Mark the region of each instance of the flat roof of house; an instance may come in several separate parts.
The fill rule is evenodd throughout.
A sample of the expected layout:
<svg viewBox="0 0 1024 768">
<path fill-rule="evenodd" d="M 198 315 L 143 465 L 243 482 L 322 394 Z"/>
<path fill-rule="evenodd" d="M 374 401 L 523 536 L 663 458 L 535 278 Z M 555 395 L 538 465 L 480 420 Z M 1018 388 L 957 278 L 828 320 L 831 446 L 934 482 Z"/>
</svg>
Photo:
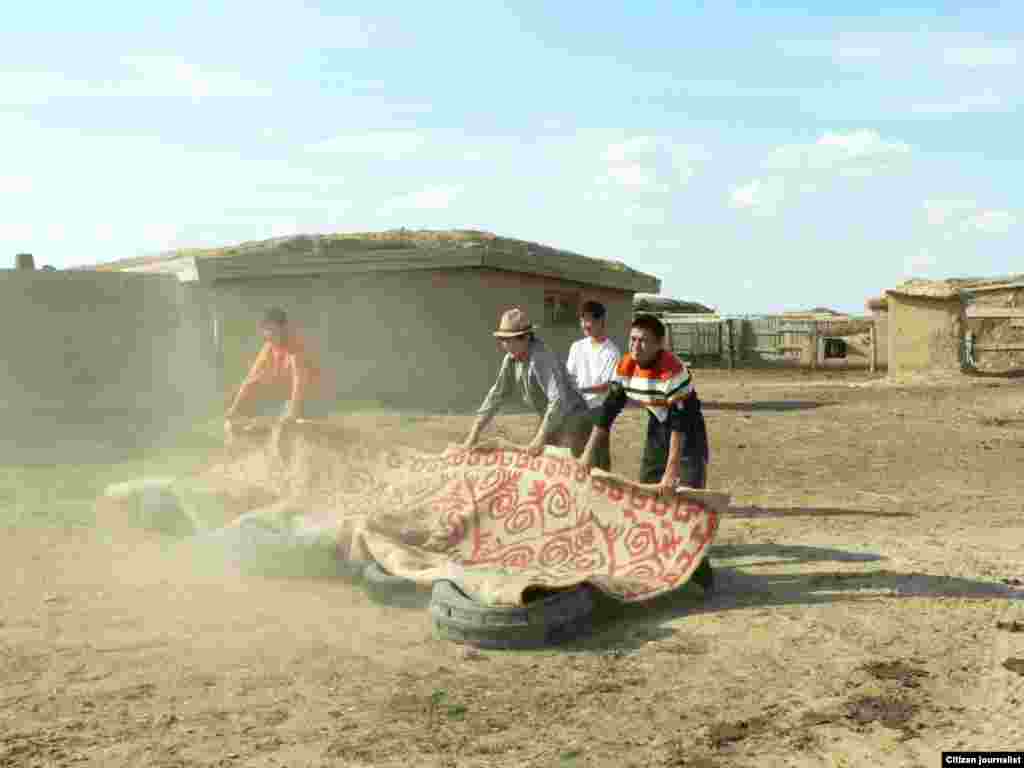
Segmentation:
<svg viewBox="0 0 1024 768">
<path fill-rule="evenodd" d="M 660 279 L 631 268 L 621 261 L 595 258 L 529 241 L 503 237 L 480 230 L 399 230 L 375 232 L 345 233 L 322 235 L 296 235 L 215 248 L 177 250 L 148 257 L 119 260 L 82 268 L 104 271 L 183 272 L 194 270 L 195 278 L 203 282 L 264 277 L 425 269 L 481 267 L 534 274 L 629 292 L 657 293 L 660 289 Z"/>
<path fill-rule="evenodd" d="M 907 296 L 945 300 L 956 298 L 965 293 L 1024 287 L 1024 274 L 989 278 L 952 278 L 941 280 L 913 279 L 905 281 L 894 288 L 886 290 L 885 295 Z"/>
<path fill-rule="evenodd" d="M 698 302 L 672 298 L 642 292 L 634 294 L 633 301 L 633 307 L 636 312 L 653 312 L 688 313 L 710 314 L 715 313 L 713 309 Z"/>
</svg>

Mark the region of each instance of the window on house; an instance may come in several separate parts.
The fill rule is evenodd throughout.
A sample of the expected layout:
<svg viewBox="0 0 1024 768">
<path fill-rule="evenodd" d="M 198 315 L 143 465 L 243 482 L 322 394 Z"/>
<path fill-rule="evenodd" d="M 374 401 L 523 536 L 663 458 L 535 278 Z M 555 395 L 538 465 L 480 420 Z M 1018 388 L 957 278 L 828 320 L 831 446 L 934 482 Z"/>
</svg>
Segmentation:
<svg viewBox="0 0 1024 768">
<path fill-rule="evenodd" d="M 825 338 L 825 344 L 824 355 L 826 359 L 841 359 L 847 357 L 847 344 L 845 340 L 837 338 Z"/>
<path fill-rule="evenodd" d="M 544 325 L 548 327 L 558 327 L 575 326 L 578 322 L 579 296 L 575 294 L 554 292 L 547 292 L 544 299 L 545 307 Z"/>
</svg>

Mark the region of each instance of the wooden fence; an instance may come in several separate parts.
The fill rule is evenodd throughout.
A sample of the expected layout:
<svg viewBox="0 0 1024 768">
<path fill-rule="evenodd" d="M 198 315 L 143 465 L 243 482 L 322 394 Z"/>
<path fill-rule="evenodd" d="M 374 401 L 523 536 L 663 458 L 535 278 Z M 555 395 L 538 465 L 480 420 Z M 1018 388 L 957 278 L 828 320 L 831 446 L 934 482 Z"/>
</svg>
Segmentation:
<svg viewBox="0 0 1024 768">
<path fill-rule="evenodd" d="M 878 365 L 876 325 L 869 317 L 815 318 L 794 318 L 783 316 L 731 316 L 665 313 L 660 316 L 666 326 L 668 347 L 689 363 L 696 366 L 729 367 L 781 366 L 806 367 L 864 367 L 874 371 Z"/>
</svg>

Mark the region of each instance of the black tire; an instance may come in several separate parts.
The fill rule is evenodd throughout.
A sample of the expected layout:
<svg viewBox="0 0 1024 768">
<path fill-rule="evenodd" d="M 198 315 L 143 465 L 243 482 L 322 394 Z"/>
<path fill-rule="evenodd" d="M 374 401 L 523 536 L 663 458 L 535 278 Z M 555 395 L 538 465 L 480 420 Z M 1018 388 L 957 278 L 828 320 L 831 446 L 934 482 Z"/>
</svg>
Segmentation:
<svg viewBox="0 0 1024 768">
<path fill-rule="evenodd" d="M 491 649 L 508 650 L 533 649 L 563 643 L 590 632 L 595 602 L 593 588 L 588 585 L 569 590 L 552 593 L 519 607 L 494 607 L 482 605 L 469 597 L 450 580 L 435 581 L 432 592 L 430 606 L 431 620 L 435 636 L 455 642 Z"/>
<path fill-rule="evenodd" d="M 710 595 L 714 588 L 714 573 L 709 559 L 706 555 L 691 576 L 692 581 L 703 589 L 705 595 Z"/>
<path fill-rule="evenodd" d="M 423 607 L 429 599 L 429 590 L 408 579 L 388 573 L 378 562 L 373 561 L 366 566 L 362 573 L 363 583 L 370 598 L 377 602 L 406 607 Z"/>
</svg>

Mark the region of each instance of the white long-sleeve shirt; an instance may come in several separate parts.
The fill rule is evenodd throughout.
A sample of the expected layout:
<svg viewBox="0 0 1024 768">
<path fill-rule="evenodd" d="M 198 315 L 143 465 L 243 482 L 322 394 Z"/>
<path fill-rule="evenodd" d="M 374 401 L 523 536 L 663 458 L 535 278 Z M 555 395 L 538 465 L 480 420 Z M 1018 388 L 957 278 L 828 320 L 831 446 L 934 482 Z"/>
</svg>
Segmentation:
<svg viewBox="0 0 1024 768">
<path fill-rule="evenodd" d="M 575 342 L 571 345 L 566 365 L 570 378 L 579 390 L 599 386 L 607 386 L 614 376 L 617 365 L 622 356 L 616 344 L 609 337 L 598 343 L 588 336 Z M 600 392 L 582 394 L 590 409 L 601 407 L 607 396 L 607 389 Z"/>
</svg>

